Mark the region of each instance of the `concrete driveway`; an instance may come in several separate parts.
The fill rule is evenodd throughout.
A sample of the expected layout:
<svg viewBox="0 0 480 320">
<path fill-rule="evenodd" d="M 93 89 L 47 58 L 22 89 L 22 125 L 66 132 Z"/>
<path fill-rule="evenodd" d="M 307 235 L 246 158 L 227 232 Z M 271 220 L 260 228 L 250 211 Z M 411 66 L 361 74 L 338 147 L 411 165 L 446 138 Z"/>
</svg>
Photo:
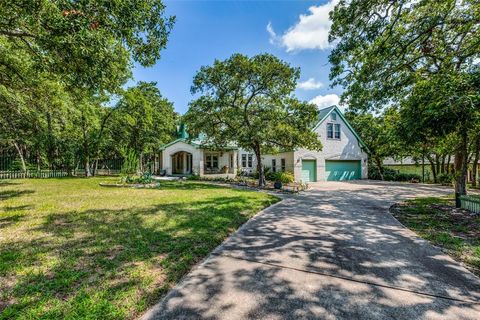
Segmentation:
<svg viewBox="0 0 480 320">
<path fill-rule="evenodd" d="M 180 284 L 152 309 L 144 315 L 144 319 L 480 319 L 480 280 L 460 265 L 404 227 L 388 213 L 389 206 L 396 201 L 412 197 L 440 195 L 453 192 L 447 189 L 422 185 L 396 184 L 362 181 L 346 183 L 317 183 L 312 189 L 300 195 L 290 197 L 266 210 L 247 223 L 220 247 L 205 261 L 189 273 Z"/>
</svg>

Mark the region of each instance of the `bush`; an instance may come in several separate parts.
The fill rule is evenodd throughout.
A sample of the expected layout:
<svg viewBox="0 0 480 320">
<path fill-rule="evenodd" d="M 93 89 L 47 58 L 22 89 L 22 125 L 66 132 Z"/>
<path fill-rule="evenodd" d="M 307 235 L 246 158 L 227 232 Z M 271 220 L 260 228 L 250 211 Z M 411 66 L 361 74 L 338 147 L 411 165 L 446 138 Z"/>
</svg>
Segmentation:
<svg viewBox="0 0 480 320">
<path fill-rule="evenodd" d="M 398 181 L 402 182 L 415 181 L 421 181 L 421 176 L 417 174 L 407 173 L 402 173 L 397 170 L 390 169 L 388 168 L 384 168 L 383 173 L 384 181 Z M 380 171 L 379 173 L 378 168 L 374 167 L 370 167 L 368 175 L 369 179 L 376 180 L 381 180 Z"/>
<path fill-rule="evenodd" d="M 421 181 L 421 176 L 417 174 L 405 173 L 397 173 L 393 178 L 393 180 L 388 180 L 391 181 L 402 181 L 406 182 L 411 181 Z"/>
<path fill-rule="evenodd" d="M 369 166 L 368 177 L 369 179 L 376 180 L 381 180 L 380 172 L 379 171 L 377 167 L 373 166 Z M 399 172 L 396 170 L 391 169 L 387 168 L 384 168 L 383 170 L 383 174 L 386 181 L 388 176 L 393 182 L 393 177 Z"/>
<path fill-rule="evenodd" d="M 151 173 L 149 172 L 144 172 L 143 175 L 138 178 L 137 182 L 143 184 L 149 184 L 153 182 L 153 178 Z"/>
<path fill-rule="evenodd" d="M 278 181 L 284 184 L 286 184 L 294 182 L 294 177 L 293 173 L 289 172 L 279 172 L 275 174 L 275 181 Z"/>
<path fill-rule="evenodd" d="M 126 150 L 122 150 L 122 154 L 124 159 L 121 169 L 121 174 L 124 175 L 129 176 L 137 173 L 138 165 L 138 158 L 136 152 L 132 149 L 128 149 Z"/>
<path fill-rule="evenodd" d="M 438 175 L 438 177 L 437 178 L 439 183 L 444 184 L 452 184 L 453 180 L 454 180 L 454 176 L 451 174 L 441 173 L 443 174 Z"/>
</svg>

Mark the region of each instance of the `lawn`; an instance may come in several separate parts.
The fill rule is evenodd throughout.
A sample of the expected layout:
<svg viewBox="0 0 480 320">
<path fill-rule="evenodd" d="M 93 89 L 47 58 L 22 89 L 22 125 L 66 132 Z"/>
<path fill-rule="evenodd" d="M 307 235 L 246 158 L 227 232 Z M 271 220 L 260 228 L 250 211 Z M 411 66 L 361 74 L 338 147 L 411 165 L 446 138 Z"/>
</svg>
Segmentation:
<svg viewBox="0 0 480 320">
<path fill-rule="evenodd" d="M 396 205 L 391 208 L 393 215 L 404 225 L 417 233 L 418 235 L 436 245 L 441 247 L 456 260 L 462 262 L 467 268 L 478 276 L 480 276 L 480 215 L 474 215 L 466 210 L 454 208 L 454 202 L 452 198 L 439 198 L 432 197 L 428 198 L 419 198 Z"/>
<path fill-rule="evenodd" d="M 0 181 L 0 319 L 14 318 L 19 319 L 125 319 L 136 317 L 157 301 L 196 263 L 202 259 L 243 223 L 261 209 L 277 201 L 275 197 L 259 192 L 226 188 L 198 182 L 163 182 L 159 189 L 104 188 L 99 186 L 99 182 L 114 178 L 63 178 L 61 179 Z"/>
</svg>

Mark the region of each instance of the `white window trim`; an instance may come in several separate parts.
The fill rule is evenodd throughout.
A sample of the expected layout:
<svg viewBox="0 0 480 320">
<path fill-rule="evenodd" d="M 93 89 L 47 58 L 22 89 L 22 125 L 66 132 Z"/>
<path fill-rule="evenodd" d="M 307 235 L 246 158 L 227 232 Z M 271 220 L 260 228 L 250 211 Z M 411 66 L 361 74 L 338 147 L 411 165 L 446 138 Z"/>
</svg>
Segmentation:
<svg viewBox="0 0 480 320">
<path fill-rule="evenodd" d="M 341 140 L 341 125 L 338 123 L 327 123 L 326 126 L 327 135 L 327 140 Z M 332 137 L 329 137 L 329 129 L 328 131 L 329 125 L 333 126 L 332 127 Z M 335 130 L 336 127 L 340 128 L 339 129 L 338 134 L 339 132 L 339 136 L 337 139 L 335 136 L 336 131 Z"/>
</svg>

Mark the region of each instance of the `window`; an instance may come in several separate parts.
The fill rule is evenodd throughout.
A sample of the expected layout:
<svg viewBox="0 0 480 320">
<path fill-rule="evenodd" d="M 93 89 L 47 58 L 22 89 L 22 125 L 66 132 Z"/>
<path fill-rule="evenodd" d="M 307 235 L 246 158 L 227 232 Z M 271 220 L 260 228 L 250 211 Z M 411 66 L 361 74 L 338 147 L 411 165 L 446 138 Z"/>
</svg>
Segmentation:
<svg viewBox="0 0 480 320">
<path fill-rule="evenodd" d="M 243 168 L 247 167 L 247 156 L 246 154 L 242 154 L 242 166 Z"/>
<path fill-rule="evenodd" d="M 218 156 L 216 155 L 206 155 L 206 167 L 209 168 L 218 168 Z"/>
<path fill-rule="evenodd" d="M 285 158 L 282 158 L 281 161 L 281 171 L 285 172 L 286 170 L 286 162 Z"/>
<path fill-rule="evenodd" d="M 272 172 L 274 172 L 275 174 L 276 170 L 276 159 L 272 159 Z"/>
<path fill-rule="evenodd" d="M 335 124 L 334 127 L 335 131 L 334 129 L 334 135 L 335 139 L 340 139 L 341 135 L 340 126 L 340 124 Z"/>
<path fill-rule="evenodd" d="M 332 113 L 331 114 L 331 120 L 334 121 L 336 120 L 337 116 L 335 112 L 334 112 Z"/>
<path fill-rule="evenodd" d="M 229 161 L 230 159 L 229 163 L 229 167 L 232 168 L 234 167 L 234 159 L 233 154 L 230 154 Z"/>
<path fill-rule="evenodd" d="M 332 139 L 333 139 L 333 124 L 331 123 L 327 123 L 327 138 Z"/>
<path fill-rule="evenodd" d="M 248 154 L 248 167 L 251 168 L 253 167 L 253 154 Z"/>
</svg>

